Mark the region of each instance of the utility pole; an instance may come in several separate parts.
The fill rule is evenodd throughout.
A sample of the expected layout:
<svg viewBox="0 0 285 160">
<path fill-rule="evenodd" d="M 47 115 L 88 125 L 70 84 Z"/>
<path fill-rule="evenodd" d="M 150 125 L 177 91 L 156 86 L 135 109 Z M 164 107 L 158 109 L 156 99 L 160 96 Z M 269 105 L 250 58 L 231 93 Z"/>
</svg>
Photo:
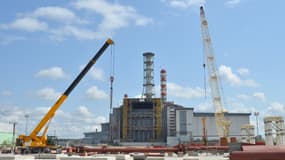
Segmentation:
<svg viewBox="0 0 285 160">
<path fill-rule="evenodd" d="M 258 120 L 259 112 L 254 112 L 254 116 L 256 116 L 256 131 L 257 137 L 259 135 L 259 131 Z"/>
<path fill-rule="evenodd" d="M 13 131 L 12 144 L 12 153 L 15 153 L 15 144 L 14 139 L 15 141 L 15 132 L 16 124 L 18 123 L 14 122 L 10 122 L 8 123 L 13 125 Z"/>
<path fill-rule="evenodd" d="M 27 113 L 25 114 L 26 122 L 25 131 L 25 135 L 29 134 L 28 133 L 28 122 L 29 114 Z"/>
</svg>

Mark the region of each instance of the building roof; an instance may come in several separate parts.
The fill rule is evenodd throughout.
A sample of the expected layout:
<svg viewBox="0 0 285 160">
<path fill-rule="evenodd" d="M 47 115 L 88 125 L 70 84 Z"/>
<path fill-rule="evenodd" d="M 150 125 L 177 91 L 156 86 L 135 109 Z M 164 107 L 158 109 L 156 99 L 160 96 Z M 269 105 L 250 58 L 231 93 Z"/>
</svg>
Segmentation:
<svg viewBox="0 0 285 160">
<path fill-rule="evenodd" d="M 212 112 L 194 112 L 194 114 L 193 112 L 194 116 L 214 116 L 214 113 Z M 252 114 L 250 113 L 231 113 L 227 112 L 223 115 L 228 116 L 226 115 L 231 116 L 249 116 Z"/>
</svg>

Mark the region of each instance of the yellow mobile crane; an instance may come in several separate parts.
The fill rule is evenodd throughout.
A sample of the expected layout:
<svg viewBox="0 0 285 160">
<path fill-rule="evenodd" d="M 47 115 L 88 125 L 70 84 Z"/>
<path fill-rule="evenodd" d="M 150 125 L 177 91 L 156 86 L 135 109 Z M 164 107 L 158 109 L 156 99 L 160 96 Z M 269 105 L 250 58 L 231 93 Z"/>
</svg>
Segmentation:
<svg viewBox="0 0 285 160">
<path fill-rule="evenodd" d="M 16 144 L 17 148 L 21 150 L 22 153 L 35 152 L 33 153 L 42 152 L 46 152 L 50 150 L 51 149 L 58 149 L 59 147 L 57 144 L 57 138 L 54 136 L 46 136 L 49 124 L 58 109 L 61 105 L 66 99 L 71 92 L 90 69 L 96 62 L 98 59 L 104 52 L 108 47 L 110 45 L 114 43 L 111 39 L 107 39 L 105 43 L 104 44 L 95 55 L 89 62 L 76 78 L 67 89 L 60 97 L 56 102 L 49 110 L 34 129 L 29 135 L 20 135 L 17 139 Z M 42 133 L 42 135 L 38 135 L 39 133 L 44 127 L 44 129 Z"/>
<path fill-rule="evenodd" d="M 221 145 L 225 145 L 229 139 L 229 130 L 231 123 L 228 119 L 226 119 L 224 115 L 225 111 L 222 100 L 221 93 L 219 78 L 216 67 L 214 54 L 210 36 L 208 29 L 208 23 L 205 16 L 205 13 L 202 6 L 200 8 L 200 16 L 202 33 L 203 41 L 204 52 L 206 57 L 206 63 L 208 71 L 209 81 L 211 92 L 214 109 L 215 114 L 215 118 L 218 135 L 220 137 Z M 205 67 L 205 64 L 202 65 Z"/>
</svg>

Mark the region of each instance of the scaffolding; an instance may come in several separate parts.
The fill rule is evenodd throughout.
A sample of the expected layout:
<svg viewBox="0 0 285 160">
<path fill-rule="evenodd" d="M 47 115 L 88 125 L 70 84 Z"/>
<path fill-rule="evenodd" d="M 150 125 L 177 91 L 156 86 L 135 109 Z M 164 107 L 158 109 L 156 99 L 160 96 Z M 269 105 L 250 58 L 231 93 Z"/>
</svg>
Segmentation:
<svg viewBox="0 0 285 160">
<path fill-rule="evenodd" d="M 241 128 L 241 140 L 244 144 L 245 143 L 255 144 L 255 140 L 254 129 L 254 125 L 246 124 L 244 125 L 242 125 Z"/>
<path fill-rule="evenodd" d="M 162 123 L 162 104 L 161 99 L 155 99 L 155 123 L 156 121 L 155 127 L 155 131 L 156 135 L 155 133 L 156 137 L 154 138 L 158 139 L 161 139 Z"/>
<path fill-rule="evenodd" d="M 126 98 L 124 99 L 123 112 L 123 135 L 122 139 L 125 141 L 130 142 L 156 142 L 161 140 L 162 121 L 161 119 L 162 109 L 161 104 L 162 106 L 161 99 L 159 98 L 143 99 L 134 98 L 130 99 Z"/>
<path fill-rule="evenodd" d="M 271 117 L 266 117 L 264 118 L 265 130 L 265 139 L 266 145 L 284 145 L 285 143 L 285 135 L 284 122 L 283 117 L 277 116 L 269 116 Z"/>
</svg>

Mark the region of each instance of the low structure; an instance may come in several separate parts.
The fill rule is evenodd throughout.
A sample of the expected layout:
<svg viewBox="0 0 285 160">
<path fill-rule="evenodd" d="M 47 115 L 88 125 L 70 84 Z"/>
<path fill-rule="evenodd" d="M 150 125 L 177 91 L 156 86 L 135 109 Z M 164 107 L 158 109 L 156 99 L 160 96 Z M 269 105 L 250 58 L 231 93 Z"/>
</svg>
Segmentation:
<svg viewBox="0 0 285 160">
<path fill-rule="evenodd" d="M 99 132 L 100 131 L 90 132 L 86 132 L 84 133 L 85 137 L 82 139 L 80 143 L 83 145 L 96 145 L 102 143 L 108 143 L 110 142 L 109 135 L 109 127 L 110 129 L 109 123 L 102 123 L 101 126 L 101 131 Z"/>
</svg>

